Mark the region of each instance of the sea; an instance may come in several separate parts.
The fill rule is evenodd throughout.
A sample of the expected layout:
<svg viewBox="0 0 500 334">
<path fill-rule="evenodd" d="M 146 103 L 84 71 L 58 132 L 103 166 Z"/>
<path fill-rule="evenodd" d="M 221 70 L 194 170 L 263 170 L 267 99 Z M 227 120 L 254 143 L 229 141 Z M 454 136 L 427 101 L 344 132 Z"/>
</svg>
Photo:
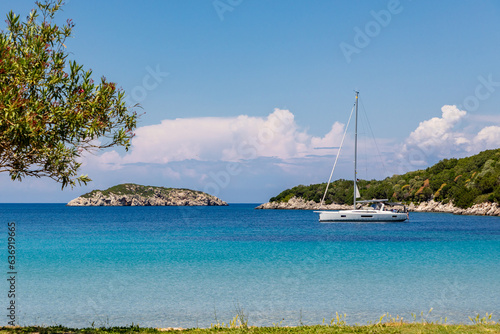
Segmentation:
<svg viewBox="0 0 500 334">
<path fill-rule="evenodd" d="M 256 204 L 231 204 L 226 207 L 68 207 L 63 204 L 0 204 L 1 267 L 5 278 L 0 286 L 2 317 L 1 325 L 8 324 L 11 304 L 15 303 L 15 320 L 18 325 L 61 325 L 78 328 L 120 326 L 205 328 L 215 324 L 229 324 L 237 316 L 253 326 L 286 326 L 328 324 L 338 316 L 348 324 L 365 324 L 398 317 L 408 321 L 438 321 L 452 323 L 470 323 L 469 317 L 494 313 L 492 320 L 500 320 L 500 217 L 462 216 L 440 213 L 410 213 L 409 223 L 365 224 L 350 223 L 332 224 L 319 223 L 317 212 L 302 210 L 255 210 Z M 14 266 L 9 268 L 9 226 L 14 235 Z M 13 287 L 16 297 L 8 297 Z"/>
</svg>

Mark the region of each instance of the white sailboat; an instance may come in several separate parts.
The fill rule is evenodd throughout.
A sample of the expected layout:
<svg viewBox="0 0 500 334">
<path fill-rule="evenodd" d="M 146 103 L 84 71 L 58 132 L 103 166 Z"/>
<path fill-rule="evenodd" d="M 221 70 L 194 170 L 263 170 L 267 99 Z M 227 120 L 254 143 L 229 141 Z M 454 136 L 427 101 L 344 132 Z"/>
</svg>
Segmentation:
<svg viewBox="0 0 500 334">
<path fill-rule="evenodd" d="M 365 201 L 359 201 L 357 200 L 360 196 L 357 184 L 357 134 L 358 112 L 358 98 L 359 92 L 356 91 L 355 110 L 355 134 L 354 157 L 354 189 L 353 200 L 354 204 L 352 210 L 324 211 L 314 211 L 319 214 L 319 221 L 323 223 L 361 222 L 365 223 L 388 222 L 404 222 L 409 218 L 407 210 L 405 206 L 401 209 L 387 209 L 386 205 L 400 205 L 400 203 L 389 203 L 387 199 L 376 199 Z M 372 203 L 371 207 L 357 209 L 357 203 L 362 204 Z M 325 196 L 323 196 L 322 205 L 328 189 L 328 184 L 325 192 Z"/>
</svg>

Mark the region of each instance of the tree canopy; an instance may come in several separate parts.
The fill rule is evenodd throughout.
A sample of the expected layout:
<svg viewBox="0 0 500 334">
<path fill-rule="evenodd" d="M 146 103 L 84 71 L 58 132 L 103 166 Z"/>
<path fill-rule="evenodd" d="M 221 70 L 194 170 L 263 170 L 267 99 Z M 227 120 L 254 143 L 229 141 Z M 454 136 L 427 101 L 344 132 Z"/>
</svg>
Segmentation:
<svg viewBox="0 0 500 334">
<path fill-rule="evenodd" d="M 91 70 L 84 70 L 82 65 L 68 59 L 65 42 L 72 34 L 74 23 L 68 19 L 64 25 L 58 26 L 54 19 L 55 15 L 61 8 L 63 0 L 48 0 L 44 3 L 36 2 L 37 7 L 31 11 L 24 22 L 12 11 L 7 14 L 7 29 L 0 32 L 0 172 L 8 172 L 13 180 L 22 180 L 25 176 L 49 177 L 60 183 L 64 187 L 91 181 L 87 175 L 76 176 L 81 164 L 78 160 L 84 152 L 94 151 L 114 146 L 123 146 L 128 150 L 137 121 L 137 112 L 125 105 L 123 91 L 103 77 L 99 82 L 94 82 Z"/>
</svg>

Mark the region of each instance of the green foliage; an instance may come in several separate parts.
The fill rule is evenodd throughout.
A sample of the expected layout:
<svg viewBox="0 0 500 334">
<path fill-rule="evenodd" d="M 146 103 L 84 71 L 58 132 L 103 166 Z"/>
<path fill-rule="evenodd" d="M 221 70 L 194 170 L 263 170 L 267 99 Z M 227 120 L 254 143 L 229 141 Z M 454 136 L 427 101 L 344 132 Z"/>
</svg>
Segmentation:
<svg viewBox="0 0 500 334">
<path fill-rule="evenodd" d="M 7 29 L 0 33 L 0 172 L 8 172 L 13 180 L 22 180 L 25 176 L 49 177 L 62 184 L 62 188 L 91 180 L 86 176 L 75 177 L 81 165 L 78 160 L 82 153 L 119 145 L 128 149 L 136 126 L 137 114 L 125 106 L 124 92 L 118 89 L 115 83 L 107 81 L 104 77 L 97 83 L 93 82 L 91 70 L 85 71 L 82 65 L 68 59 L 65 42 L 71 36 L 74 25 L 71 20 L 67 20 L 65 25 L 59 26 L 54 23 L 55 14 L 60 10 L 63 0 L 48 0 L 43 3 L 37 3 L 37 8 L 31 11 L 25 22 L 20 21 L 20 16 L 10 12 L 7 16 Z"/>
<path fill-rule="evenodd" d="M 303 198 L 306 200 L 312 200 L 319 203 L 323 196 L 326 187 L 326 183 L 307 186 L 300 185 L 284 191 L 277 196 L 270 199 L 269 201 L 286 202 L 293 197 Z M 329 204 L 331 203 L 348 204 L 352 204 L 353 190 L 353 182 L 346 180 L 337 180 L 331 184 L 325 199 L 325 203 Z"/>
<path fill-rule="evenodd" d="M 496 321 L 492 320 L 492 314 L 490 313 L 486 313 L 486 316 L 482 317 L 481 317 L 479 313 L 474 318 L 470 317 L 469 318 L 469 319 L 472 323 L 476 325 L 481 324 L 495 324 L 495 322 Z"/>
<path fill-rule="evenodd" d="M 363 199 L 385 198 L 395 201 L 419 203 L 433 199 L 445 203 L 451 201 L 458 207 L 467 208 L 477 203 L 488 201 L 500 203 L 500 149 L 484 151 L 476 155 L 460 159 L 445 159 L 426 169 L 409 172 L 403 175 L 395 175 L 382 180 L 359 180 L 358 185 Z M 326 183 L 306 186 L 301 185 L 284 191 L 269 200 L 286 202 L 294 196 L 299 197 L 319 203 L 326 188 Z M 353 190 L 353 182 L 341 179 L 331 183 L 324 203 L 352 204 Z"/>
<path fill-rule="evenodd" d="M 137 195 L 145 197 L 150 197 L 160 193 L 166 196 L 173 190 L 183 190 L 187 192 L 198 193 L 203 193 L 199 191 L 181 188 L 169 188 L 153 186 L 146 186 L 131 183 L 121 184 L 109 188 L 105 190 L 94 190 L 79 197 L 88 198 L 92 197 L 95 193 L 100 192 L 105 196 L 110 194 L 121 195 Z"/>
</svg>

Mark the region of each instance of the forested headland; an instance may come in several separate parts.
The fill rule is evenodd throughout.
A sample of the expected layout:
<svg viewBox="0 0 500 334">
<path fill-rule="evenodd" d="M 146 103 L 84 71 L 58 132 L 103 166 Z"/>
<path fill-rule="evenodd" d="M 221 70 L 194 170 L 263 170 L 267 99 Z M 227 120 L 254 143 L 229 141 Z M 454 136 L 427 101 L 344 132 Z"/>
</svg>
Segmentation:
<svg viewBox="0 0 500 334">
<path fill-rule="evenodd" d="M 432 200 L 445 204 L 451 202 L 456 206 L 462 208 L 468 208 L 475 204 L 487 202 L 492 202 L 500 203 L 500 149 L 487 150 L 473 156 L 459 159 L 445 159 L 426 169 L 409 172 L 405 174 L 388 177 L 383 180 L 359 180 L 357 184 L 361 194 L 362 199 L 389 199 L 390 201 L 416 204 L 427 201 Z M 326 188 L 326 183 L 320 184 L 300 185 L 284 191 L 269 200 L 271 202 L 285 202 L 294 197 L 319 203 L 322 198 Z M 353 204 L 353 180 L 340 179 L 331 183 L 325 199 L 325 204 Z"/>
</svg>

